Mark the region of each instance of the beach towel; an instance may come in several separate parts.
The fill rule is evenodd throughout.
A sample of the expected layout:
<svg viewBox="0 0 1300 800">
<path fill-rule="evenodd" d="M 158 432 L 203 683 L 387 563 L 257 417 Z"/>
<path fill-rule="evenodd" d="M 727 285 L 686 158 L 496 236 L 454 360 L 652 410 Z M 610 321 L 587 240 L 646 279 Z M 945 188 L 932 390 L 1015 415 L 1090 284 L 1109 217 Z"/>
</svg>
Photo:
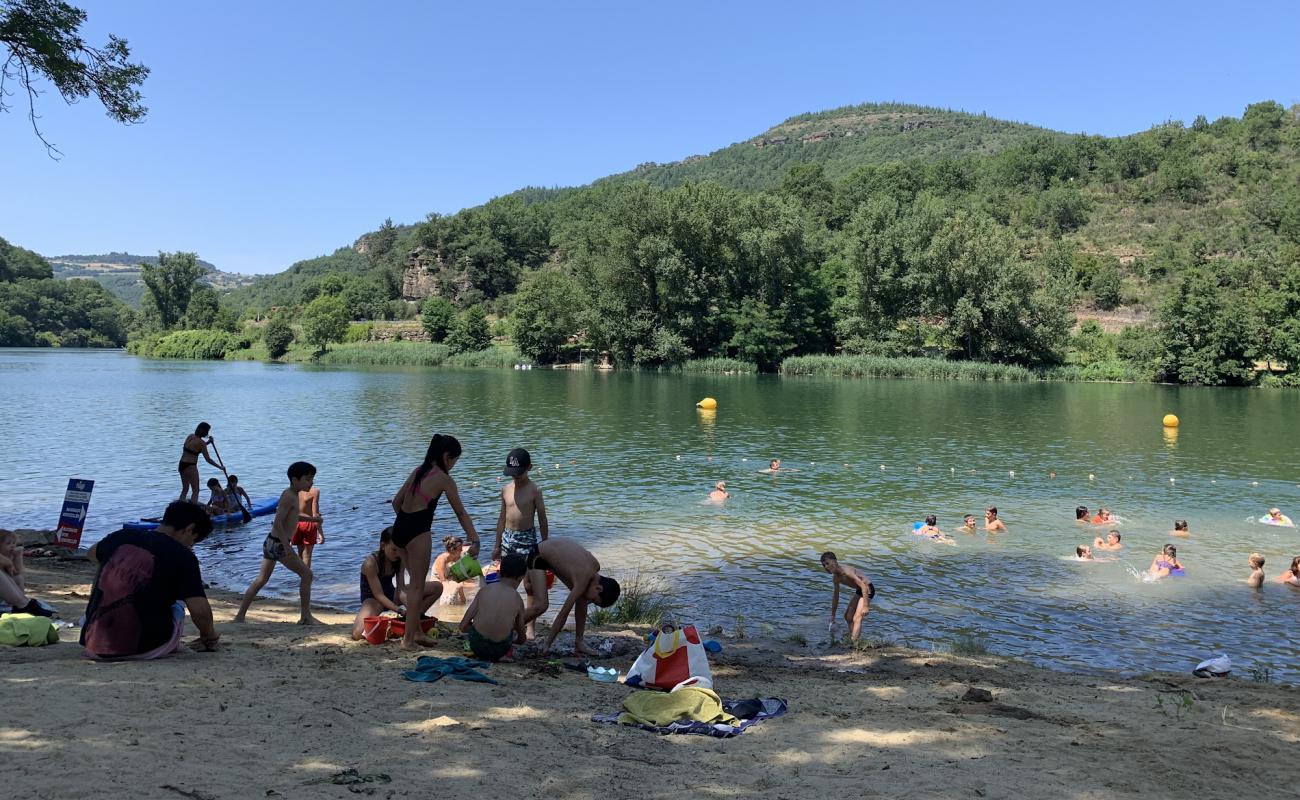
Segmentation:
<svg viewBox="0 0 1300 800">
<path fill-rule="evenodd" d="M 416 669 L 403 672 L 403 677 L 410 681 L 423 682 L 435 682 L 445 676 L 460 680 L 493 684 L 499 683 L 476 670 L 491 666 L 488 662 L 464 659 L 460 657 L 440 658 L 428 656 L 422 656 L 417 659 Z"/>
<path fill-rule="evenodd" d="M 693 721 L 712 724 L 719 723 L 734 726 L 739 720 L 723 711 L 721 699 L 712 689 L 686 686 L 665 694 L 657 692 L 645 691 L 634 692 L 625 698 L 623 703 L 624 713 L 619 716 L 619 724 L 642 724 L 654 726 L 665 726 L 679 720 Z"/>
<path fill-rule="evenodd" d="M 689 625 L 678 629 L 660 632 L 649 647 L 636 660 L 629 670 L 624 682 L 628 686 L 670 690 L 687 685 L 711 689 L 714 684 L 706 653 L 696 627 Z"/>
<path fill-rule="evenodd" d="M 22 613 L 9 613 L 0 616 L 0 644 L 16 646 L 41 646 L 59 642 L 58 631 L 51 620 L 46 617 Z"/>
<path fill-rule="evenodd" d="M 737 719 L 733 725 L 723 722 L 707 722 L 691 719 L 678 719 L 663 726 L 634 721 L 629 711 L 593 715 L 592 720 L 599 723 L 624 724 L 664 735 L 673 734 L 686 734 L 703 735 L 719 738 L 730 738 L 739 735 L 756 723 L 785 714 L 788 709 L 787 701 L 780 698 L 754 698 L 739 700 L 721 700 L 722 713 Z M 637 692 L 661 698 L 672 697 L 673 692 L 667 695 L 655 693 Z"/>
</svg>

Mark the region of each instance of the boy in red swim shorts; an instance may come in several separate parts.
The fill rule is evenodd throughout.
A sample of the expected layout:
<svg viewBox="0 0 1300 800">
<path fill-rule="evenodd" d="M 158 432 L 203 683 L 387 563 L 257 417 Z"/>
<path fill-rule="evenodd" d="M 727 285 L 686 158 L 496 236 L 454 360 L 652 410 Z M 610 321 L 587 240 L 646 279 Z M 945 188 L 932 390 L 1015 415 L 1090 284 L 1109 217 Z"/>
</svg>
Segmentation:
<svg viewBox="0 0 1300 800">
<path fill-rule="evenodd" d="M 290 542 L 306 566 L 310 569 L 314 547 L 319 544 L 324 544 L 323 520 L 319 512 L 319 489 L 313 486 L 310 490 L 298 492 L 299 506 L 299 519 Z"/>
</svg>

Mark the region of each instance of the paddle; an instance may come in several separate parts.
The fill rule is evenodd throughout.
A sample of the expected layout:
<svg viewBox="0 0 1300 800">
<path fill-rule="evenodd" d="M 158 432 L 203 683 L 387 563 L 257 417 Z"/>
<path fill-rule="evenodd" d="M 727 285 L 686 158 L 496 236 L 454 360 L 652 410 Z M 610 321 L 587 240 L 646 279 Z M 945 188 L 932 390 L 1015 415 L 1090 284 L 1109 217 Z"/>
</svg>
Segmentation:
<svg viewBox="0 0 1300 800">
<path fill-rule="evenodd" d="M 229 485 L 229 476 L 225 467 L 224 462 L 215 443 L 214 438 L 210 437 L 209 442 L 213 449 L 214 454 L 218 457 L 219 468 L 227 479 L 227 485 Z M 240 512 L 243 523 L 248 523 L 252 518 L 251 514 L 243 505 L 239 498 L 238 494 L 234 492 L 233 497 Z"/>
</svg>

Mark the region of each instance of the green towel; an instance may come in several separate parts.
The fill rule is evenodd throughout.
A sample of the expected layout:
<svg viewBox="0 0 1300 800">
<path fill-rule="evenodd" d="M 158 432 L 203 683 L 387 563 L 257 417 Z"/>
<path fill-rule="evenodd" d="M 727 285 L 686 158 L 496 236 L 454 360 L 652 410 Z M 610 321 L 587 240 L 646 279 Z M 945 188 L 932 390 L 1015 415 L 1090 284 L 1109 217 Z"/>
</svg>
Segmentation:
<svg viewBox="0 0 1300 800">
<path fill-rule="evenodd" d="M 58 632 L 49 618 L 23 613 L 0 614 L 0 644 L 16 646 L 40 646 L 59 642 Z"/>
<path fill-rule="evenodd" d="M 649 691 L 637 691 L 626 697 L 623 703 L 624 711 L 617 720 L 622 724 L 645 724 L 655 726 L 665 726 L 675 721 L 681 720 L 738 725 L 739 720 L 723 710 L 720 697 L 711 689 L 692 687 L 685 687 L 668 693 Z"/>
</svg>

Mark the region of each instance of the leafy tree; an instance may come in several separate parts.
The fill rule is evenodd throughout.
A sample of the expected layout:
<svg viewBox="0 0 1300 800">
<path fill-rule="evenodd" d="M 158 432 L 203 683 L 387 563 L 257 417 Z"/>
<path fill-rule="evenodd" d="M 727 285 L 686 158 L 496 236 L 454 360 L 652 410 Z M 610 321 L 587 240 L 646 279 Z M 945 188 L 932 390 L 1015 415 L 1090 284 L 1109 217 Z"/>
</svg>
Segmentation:
<svg viewBox="0 0 1300 800">
<path fill-rule="evenodd" d="M 1251 104 L 1246 108 L 1243 118 L 1247 141 L 1250 147 L 1256 150 L 1275 150 L 1281 141 L 1280 132 L 1286 120 L 1286 111 L 1284 107 L 1273 101 Z"/>
<path fill-rule="evenodd" d="M 197 255 L 192 252 L 160 253 L 156 264 L 141 263 L 141 277 L 146 286 L 147 294 L 158 314 L 160 324 L 163 329 L 170 329 L 182 318 L 188 308 L 191 297 L 204 270 L 197 262 Z"/>
<path fill-rule="evenodd" d="M 386 218 L 378 230 L 369 239 L 369 246 L 367 254 L 373 264 L 380 261 L 392 251 L 397 239 L 397 231 L 390 217 Z"/>
<path fill-rule="evenodd" d="M 147 113 L 139 88 L 150 72 L 145 66 L 129 62 L 130 54 L 126 40 L 110 34 L 106 45 L 98 48 L 87 44 L 80 33 L 87 13 L 69 4 L 55 0 L 0 0 L 0 45 L 7 54 L 0 68 L 0 112 L 11 109 L 5 98 L 14 94 L 26 97 L 29 119 L 36 134 L 52 156 L 59 153 L 45 138 L 37 123 L 36 98 L 40 93 L 36 84 L 40 78 L 51 82 L 69 105 L 92 95 L 102 102 L 110 119 L 124 123 L 140 122 Z M 17 91 L 7 87 L 9 83 L 17 83 Z"/>
<path fill-rule="evenodd" d="M 742 301 L 739 310 L 732 315 L 733 333 L 728 345 L 735 349 L 737 357 L 757 365 L 761 371 L 773 372 L 784 357 L 794 349 L 795 342 L 786 329 L 785 320 L 775 313 L 762 301 L 747 298 Z"/>
<path fill-rule="evenodd" d="M 269 354 L 272 359 L 277 359 L 286 354 L 294 339 L 294 332 L 286 319 L 281 315 L 276 315 L 269 320 L 264 331 L 263 337 Z"/>
<path fill-rule="evenodd" d="M 492 340 L 490 328 L 482 305 L 474 305 L 458 316 L 452 329 L 447 337 L 446 342 L 452 353 L 475 352 L 489 348 Z"/>
<path fill-rule="evenodd" d="M 306 341 L 316 347 L 318 351 L 325 351 L 331 343 L 341 342 L 346 334 L 350 317 L 346 305 L 340 296 L 331 294 L 317 297 L 304 310 L 300 321 Z"/>
<path fill-rule="evenodd" d="M 1090 288 L 1097 308 L 1105 310 L 1111 310 L 1117 307 L 1121 301 L 1121 277 L 1117 262 L 1113 259 L 1108 259 L 1092 274 Z"/>
<path fill-rule="evenodd" d="M 387 312 L 388 298 L 384 288 L 378 280 L 372 278 L 352 277 L 346 282 L 341 295 L 352 319 L 361 320 L 383 319 Z"/>
<path fill-rule="evenodd" d="M 513 340 L 520 352 L 538 363 L 547 364 L 556 362 L 569 338 L 578 332 L 580 324 L 578 314 L 583 306 L 582 289 L 572 277 L 556 269 L 546 269 L 534 273 L 525 281 L 515 296 L 513 315 Z"/>
<path fill-rule="evenodd" d="M 184 323 L 186 328 L 193 329 L 208 329 L 215 328 L 220 309 L 218 295 L 210 286 L 199 285 L 192 293 L 185 311 Z"/>
<path fill-rule="evenodd" d="M 454 325 L 456 314 L 454 307 L 449 300 L 440 296 L 431 296 L 424 301 L 421 312 L 421 323 L 433 342 L 443 342 Z"/>
<path fill-rule="evenodd" d="M 1207 267 L 1198 266 L 1188 271 L 1177 281 L 1160 309 L 1160 338 L 1162 354 L 1158 365 L 1161 377 L 1183 383 L 1214 385 L 1247 383 L 1252 376 L 1253 346 L 1251 339 L 1251 310 L 1243 297 L 1226 285 Z"/>
</svg>

